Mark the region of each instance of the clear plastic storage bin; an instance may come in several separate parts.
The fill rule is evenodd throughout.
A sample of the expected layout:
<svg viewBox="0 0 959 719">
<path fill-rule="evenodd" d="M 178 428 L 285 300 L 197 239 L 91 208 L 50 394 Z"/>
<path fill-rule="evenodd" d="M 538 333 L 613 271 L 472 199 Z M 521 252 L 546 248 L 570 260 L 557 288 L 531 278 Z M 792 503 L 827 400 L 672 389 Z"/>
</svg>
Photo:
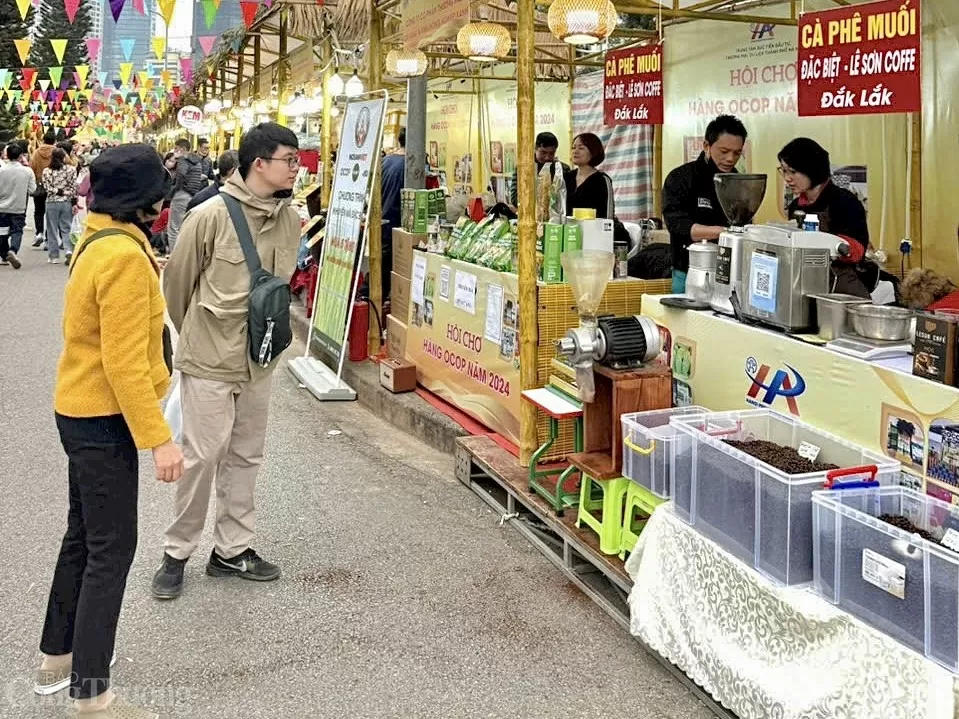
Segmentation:
<svg viewBox="0 0 959 719">
<path fill-rule="evenodd" d="M 899 485 L 881 488 L 818 492 L 813 493 L 815 591 L 827 600 L 955 673 L 959 672 L 959 554 L 879 519 L 880 515 L 904 516 L 916 526 L 939 538 L 950 524 L 959 527 L 959 508 Z"/>
<path fill-rule="evenodd" d="M 671 495 L 671 474 L 674 457 L 679 443 L 684 441 L 687 454 L 692 441 L 670 424 L 670 417 L 677 416 L 706 415 L 710 410 L 698 406 L 690 406 L 625 414 L 621 418 L 623 437 L 623 476 L 641 485 L 658 497 L 668 499 Z"/>
<path fill-rule="evenodd" d="M 677 430 L 691 438 L 688 474 L 683 469 L 685 458 L 677 457 L 673 474 L 673 491 L 678 513 L 698 530 L 775 581 L 789 586 L 809 582 L 813 579 L 812 491 L 822 489 L 830 475 L 842 476 L 843 470 L 875 465 L 877 481 L 885 485 L 896 483 L 900 470 L 900 463 L 817 429 L 797 419 L 768 410 L 758 409 L 670 419 Z M 723 440 L 764 440 L 798 450 L 804 442 L 819 448 L 817 460 L 838 466 L 841 470 L 790 475 L 727 444 Z M 689 502 L 685 508 L 679 505 L 688 494 Z"/>
</svg>

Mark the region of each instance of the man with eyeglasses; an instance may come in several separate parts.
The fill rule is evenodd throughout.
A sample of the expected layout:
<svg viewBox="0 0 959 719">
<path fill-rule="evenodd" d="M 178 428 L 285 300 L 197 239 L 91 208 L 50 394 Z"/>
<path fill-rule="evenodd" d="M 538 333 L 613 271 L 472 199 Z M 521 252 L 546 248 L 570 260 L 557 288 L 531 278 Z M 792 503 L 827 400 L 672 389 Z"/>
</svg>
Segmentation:
<svg viewBox="0 0 959 719">
<path fill-rule="evenodd" d="M 173 599 L 182 593 L 184 566 L 200 542 L 214 481 L 216 485 L 216 521 L 213 550 L 205 571 L 212 576 L 234 576 L 263 583 L 279 578 L 281 568 L 261 558 L 251 545 L 254 538 L 254 487 L 263 456 L 273 370 L 278 362 L 265 369 L 250 361 L 248 346 L 248 302 L 250 275 L 240 243 L 223 198 L 215 197 L 188 212 L 164 274 L 164 291 L 171 320 L 180 334 L 174 366 L 182 372 L 179 389 L 182 407 L 182 445 L 186 467 L 176 493 L 174 520 L 165 533 L 163 559 L 151 586 L 158 599 Z M 295 270 L 301 223 L 289 200 L 299 166 L 297 138 L 292 131 L 275 123 L 263 123 L 250 129 L 240 140 L 238 170 L 223 184 L 220 195 L 228 194 L 240 202 L 263 268 L 285 281 Z"/>
<path fill-rule="evenodd" d="M 720 235 L 728 226 L 726 215 L 719 203 L 713 177 L 718 173 L 733 173 L 742 155 L 747 135 L 746 129 L 740 120 L 730 115 L 721 115 L 710 122 L 706 129 L 702 152 L 696 160 L 680 166 L 669 173 L 663 187 L 663 218 L 670 235 L 673 259 L 672 290 L 674 294 L 684 294 L 689 263 L 688 247 L 695 241 L 718 241 Z"/>
</svg>

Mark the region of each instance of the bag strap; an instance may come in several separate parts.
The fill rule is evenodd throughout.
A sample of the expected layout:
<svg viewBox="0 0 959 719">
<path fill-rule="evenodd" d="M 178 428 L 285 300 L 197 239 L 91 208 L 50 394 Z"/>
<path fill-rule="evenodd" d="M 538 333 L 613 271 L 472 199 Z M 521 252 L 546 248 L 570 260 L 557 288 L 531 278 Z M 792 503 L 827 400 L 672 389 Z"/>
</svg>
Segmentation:
<svg viewBox="0 0 959 719">
<path fill-rule="evenodd" d="M 70 262 L 69 273 L 71 275 L 79 258 L 91 243 L 104 237 L 121 235 L 128 238 L 142 248 L 142 243 L 132 234 L 124 230 L 113 228 L 106 228 L 95 233 L 84 242 Z"/>
<path fill-rule="evenodd" d="M 253 241 L 249 226 L 243 213 L 241 205 L 237 199 L 228 194 L 222 192 L 218 195 L 223 198 L 241 246 L 248 267 L 252 275 L 261 268 L 261 263 Z"/>
</svg>

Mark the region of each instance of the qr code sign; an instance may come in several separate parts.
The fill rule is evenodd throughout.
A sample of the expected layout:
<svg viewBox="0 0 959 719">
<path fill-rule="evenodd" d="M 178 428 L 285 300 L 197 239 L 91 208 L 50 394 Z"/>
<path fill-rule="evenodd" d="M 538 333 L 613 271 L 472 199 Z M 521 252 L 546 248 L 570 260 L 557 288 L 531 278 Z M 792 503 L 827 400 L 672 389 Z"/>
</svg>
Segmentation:
<svg viewBox="0 0 959 719">
<path fill-rule="evenodd" d="M 767 272 L 759 269 L 756 273 L 755 287 L 754 290 L 756 295 L 767 299 L 771 298 L 771 284 L 772 276 Z"/>
</svg>

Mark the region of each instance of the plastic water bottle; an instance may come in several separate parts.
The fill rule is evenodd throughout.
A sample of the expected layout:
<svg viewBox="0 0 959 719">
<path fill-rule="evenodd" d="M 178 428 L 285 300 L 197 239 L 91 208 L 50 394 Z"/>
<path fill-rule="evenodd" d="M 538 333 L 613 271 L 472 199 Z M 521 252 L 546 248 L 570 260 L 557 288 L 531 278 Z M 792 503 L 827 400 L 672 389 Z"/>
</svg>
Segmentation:
<svg viewBox="0 0 959 719">
<path fill-rule="evenodd" d="M 803 231 L 818 232 L 820 225 L 818 215 L 814 214 L 808 214 L 804 216 L 803 225 Z"/>
</svg>

